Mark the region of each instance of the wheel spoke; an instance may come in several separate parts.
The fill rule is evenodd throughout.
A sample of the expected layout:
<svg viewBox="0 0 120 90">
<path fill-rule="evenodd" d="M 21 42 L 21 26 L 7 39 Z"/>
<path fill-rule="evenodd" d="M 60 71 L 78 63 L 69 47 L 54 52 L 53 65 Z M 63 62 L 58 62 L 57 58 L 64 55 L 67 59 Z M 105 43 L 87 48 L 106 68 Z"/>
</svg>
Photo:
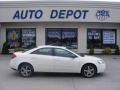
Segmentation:
<svg viewBox="0 0 120 90">
<path fill-rule="evenodd" d="M 84 70 L 84 72 L 88 72 L 88 70 Z"/>
<path fill-rule="evenodd" d="M 92 72 L 95 70 L 93 69 L 89 70 Z"/>
<path fill-rule="evenodd" d="M 23 67 L 20 69 L 23 71 L 27 70 Z"/>
<path fill-rule="evenodd" d="M 88 66 L 87 69 L 90 70 L 90 66 Z"/>
<path fill-rule="evenodd" d="M 88 76 L 91 74 L 88 72 L 87 75 Z"/>
</svg>

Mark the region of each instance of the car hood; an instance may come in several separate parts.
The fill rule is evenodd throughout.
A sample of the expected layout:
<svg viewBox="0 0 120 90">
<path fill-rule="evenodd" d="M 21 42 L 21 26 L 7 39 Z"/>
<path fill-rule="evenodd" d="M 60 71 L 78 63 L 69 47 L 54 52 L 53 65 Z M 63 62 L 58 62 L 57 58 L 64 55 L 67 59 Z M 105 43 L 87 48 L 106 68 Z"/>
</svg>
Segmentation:
<svg viewBox="0 0 120 90">
<path fill-rule="evenodd" d="M 93 56 L 85 55 L 83 58 L 86 60 L 101 60 L 101 58 Z"/>
</svg>

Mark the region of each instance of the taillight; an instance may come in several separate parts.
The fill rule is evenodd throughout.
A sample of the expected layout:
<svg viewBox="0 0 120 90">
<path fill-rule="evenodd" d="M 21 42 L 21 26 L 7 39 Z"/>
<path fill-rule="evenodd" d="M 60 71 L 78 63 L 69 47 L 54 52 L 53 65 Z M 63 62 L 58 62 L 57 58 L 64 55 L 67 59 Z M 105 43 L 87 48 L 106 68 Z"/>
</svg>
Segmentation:
<svg viewBox="0 0 120 90">
<path fill-rule="evenodd" d="M 12 59 L 16 57 L 15 53 L 14 55 L 13 53 L 11 56 Z"/>
</svg>

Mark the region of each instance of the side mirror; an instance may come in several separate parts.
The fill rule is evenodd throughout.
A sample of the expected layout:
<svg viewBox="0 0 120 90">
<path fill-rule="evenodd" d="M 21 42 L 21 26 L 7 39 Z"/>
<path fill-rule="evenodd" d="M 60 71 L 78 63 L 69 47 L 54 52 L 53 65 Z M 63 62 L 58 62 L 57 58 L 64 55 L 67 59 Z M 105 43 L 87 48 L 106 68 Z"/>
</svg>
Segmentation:
<svg viewBox="0 0 120 90">
<path fill-rule="evenodd" d="M 77 58 L 77 56 L 73 55 L 75 56 L 71 56 L 71 58 Z"/>
<path fill-rule="evenodd" d="M 82 54 L 79 55 L 82 57 L 84 57 L 86 55 L 82 53 Z"/>
</svg>

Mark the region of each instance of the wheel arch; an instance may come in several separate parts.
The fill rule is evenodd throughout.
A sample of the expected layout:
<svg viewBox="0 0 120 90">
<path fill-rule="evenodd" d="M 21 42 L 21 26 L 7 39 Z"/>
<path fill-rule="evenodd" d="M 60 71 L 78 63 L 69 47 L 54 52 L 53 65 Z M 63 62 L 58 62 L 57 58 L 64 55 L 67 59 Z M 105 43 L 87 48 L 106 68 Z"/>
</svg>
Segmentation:
<svg viewBox="0 0 120 90">
<path fill-rule="evenodd" d="M 97 67 L 94 63 L 87 63 L 83 64 L 81 69 L 80 72 L 81 73 L 84 67 L 88 65 L 91 65 L 95 67 L 96 71 L 97 72 L 98 72 Z"/>
<path fill-rule="evenodd" d="M 20 66 L 24 64 L 29 64 L 32 68 L 34 72 L 34 68 L 33 65 L 27 62 L 21 62 L 18 66 L 18 71 L 20 67 Z"/>
</svg>

